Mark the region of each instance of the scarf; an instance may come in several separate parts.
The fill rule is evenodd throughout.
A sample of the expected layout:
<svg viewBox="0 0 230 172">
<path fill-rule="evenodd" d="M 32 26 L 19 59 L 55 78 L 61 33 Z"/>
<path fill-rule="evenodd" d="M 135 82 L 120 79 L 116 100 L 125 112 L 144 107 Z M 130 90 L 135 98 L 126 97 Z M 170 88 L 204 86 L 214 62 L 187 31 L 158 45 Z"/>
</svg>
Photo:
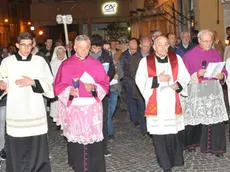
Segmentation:
<svg viewBox="0 0 230 172">
<path fill-rule="evenodd" d="M 156 116 L 157 114 L 157 88 L 153 88 L 153 92 L 149 99 L 146 109 L 145 114 L 147 116 Z M 173 81 L 176 82 L 178 73 L 178 62 L 176 54 L 171 52 L 168 52 L 168 56 L 170 64 L 172 69 Z M 147 62 L 148 74 L 149 77 L 153 77 L 156 76 L 156 71 L 155 56 L 152 52 L 147 58 Z M 180 115 L 182 114 L 182 107 L 180 102 L 179 95 L 176 91 L 175 93 L 176 102 L 175 105 L 175 114 Z"/>
<path fill-rule="evenodd" d="M 100 50 L 100 51 L 96 53 L 90 52 L 90 56 L 91 56 L 96 59 L 98 59 L 102 54 L 102 50 Z"/>
</svg>

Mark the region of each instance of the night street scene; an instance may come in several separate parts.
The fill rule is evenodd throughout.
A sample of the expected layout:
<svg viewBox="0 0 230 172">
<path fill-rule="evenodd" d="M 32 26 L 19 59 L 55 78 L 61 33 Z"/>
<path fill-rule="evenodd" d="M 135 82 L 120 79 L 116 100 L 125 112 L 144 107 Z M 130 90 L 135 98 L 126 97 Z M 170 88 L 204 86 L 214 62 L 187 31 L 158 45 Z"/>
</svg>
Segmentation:
<svg viewBox="0 0 230 172">
<path fill-rule="evenodd" d="M 0 172 L 230 172 L 230 125 L 229 121 L 230 103 L 230 0 L 225 0 L 1 0 L 0 11 Z"/>
</svg>

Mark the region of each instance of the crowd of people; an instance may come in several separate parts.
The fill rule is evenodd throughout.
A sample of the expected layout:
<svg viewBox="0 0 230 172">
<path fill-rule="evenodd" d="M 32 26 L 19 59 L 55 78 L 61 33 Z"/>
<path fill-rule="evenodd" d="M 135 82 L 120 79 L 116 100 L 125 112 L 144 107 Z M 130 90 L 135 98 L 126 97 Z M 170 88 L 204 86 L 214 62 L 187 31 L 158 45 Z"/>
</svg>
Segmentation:
<svg viewBox="0 0 230 172">
<path fill-rule="evenodd" d="M 198 147 L 202 153 L 211 153 L 218 157 L 222 157 L 226 151 L 225 123 L 228 119 L 228 107 L 227 97 L 223 92 L 224 85 L 230 84 L 230 79 L 227 74 L 230 70 L 230 62 L 225 51 L 224 46 L 218 38 L 216 31 L 205 30 L 189 32 L 185 31 L 180 34 L 179 40 L 174 33 L 163 34 L 160 30 L 153 30 L 149 36 L 139 38 L 132 38 L 126 42 L 117 40 L 106 41 L 99 35 L 94 35 L 90 38 L 85 35 L 79 35 L 65 47 L 62 40 L 58 40 L 53 44 L 52 38 L 46 38 L 44 47 L 38 47 L 34 36 L 26 32 L 20 33 L 16 46 L 2 47 L 0 72 L 1 76 L 0 83 L 0 140 L 1 160 L 6 159 L 6 172 L 29 172 L 36 171 L 47 172 L 51 171 L 48 146 L 48 138 L 47 111 L 50 106 L 50 116 L 56 124 L 60 127 L 61 133 L 67 141 L 68 164 L 76 172 L 106 172 L 105 157 L 113 155 L 108 149 L 108 144 L 116 138 L 113 126 L 113 118 L 117 105 L 129 115 L 130 121 L 135 126 L 140 126 L 140 135 L 149 135 L 152 139 L 158 164 L 166 172 L 170 172 L 174 166 L 183 166 L 184 162 L 183 151 L 195 152 Z M 226 67 L 212 76 L 206 76 L 208 64 L 226 61 Z M 67 51 L 72 52 L 69 57 Z"/>
</svg>

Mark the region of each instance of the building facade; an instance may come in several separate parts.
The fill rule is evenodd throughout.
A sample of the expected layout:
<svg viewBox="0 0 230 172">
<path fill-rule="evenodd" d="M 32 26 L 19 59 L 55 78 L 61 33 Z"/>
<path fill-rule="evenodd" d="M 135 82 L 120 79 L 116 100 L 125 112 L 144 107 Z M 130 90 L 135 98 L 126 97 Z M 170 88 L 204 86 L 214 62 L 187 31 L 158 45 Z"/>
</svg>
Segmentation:
<svg viewBox="0 0 230 172">
<path fill-rule="evenodd" d="M 225 5 L 222 0 L 209 0 L 207 1 L 195 0 L 195 11 L 196 27 L 198 30 L 207 28 L 216 31 L 218 35 L 218 37 L 223 43 L 225 39 L 225 26 L 224 7 Z"/>
<path fill-rule="evenodd" d="M 225 4 L 228 1 L 222 0 L 149 0 L 67 0 L 1 0 L 0 13 L 0 45 L 7 45 L 10 43 L 15 43 L 18 33 L 24 31 L 30 31 L 30 26 L 34 26 L 35 30 L 33 31 L 37 37 L 42 40 L 46 37 L 50 37 L 54 39 L 64 39 L 64 32 L 63 25 L 58 25 L 56 21 L 56 16 L 59 14 L 71 14 L 73 18 L 73 23 L 68 25 L 69 35 L 69 39 L 72 40 L 79 34 L 86 34 L 90 36 L 93 34 L 100 34 L 106 39 L 116 39 L 122 37 L 134 37 L 149 36 L 151 30 L 157 29 L 161 30 L 164 34 L 172 32 L 180 36 L 181 31 L 196 29 L 198 30 L 206 28 L 212 29 L 217 31 L 219 39 L 224 41 L 225 35 L 225 28 L 230 25 L 228 13 L 229 15 L 229 5 Z M 44 31 L 44 35 L 40 36 L 38 34 L 39 29 Z M 8 22 L 3 21 L 8 18 Z M 33 25 L 28 25 L 29 22 Z"/>
<path fill-rule="evenodd" d="M 191 22 L 190 15 L 187 14 L 190 13 L 189 9 L 189 5 L 187 1 L 185 0 L 166 0 L 168 1 L 162 0 L 131 0 L 130 7 L 131 14 L 132 36 L 137 37 L 145 36 L 149 36 L 151 30 L 160 29 L 164 35 L 165 34 L 171 32 L 176 34 L 183 29 L 190 29 L 191 25 Z"/>
<path fill-rule="evenodd" d="M 15 44 L 18 36 L 19 32 L 29 31 L 29 27 L 28 23 L 30 20 L 30 10 L 29 6 L 31 1 L 29 0 L 1 0 L 0 13 L 0 46 L 6 46 L 10 44 Z"/>
<path fill-rule="evenodd" d="M 70 1 L 66 2 L 65 0 L 49 0 L 45 1 L 33 0 L 31 6 L 31 19 L 33 22 L 36 31 L 37 30 L 44 29 L 44 37 L 50 37 L 54 39 L 63 39 L 64 35 L 64 30 L 62 25 L 58 25 L 56 21 L 56 16 L 59 14 L 63 15 L 66 14 L 71 14 L 73 19 L 72 25 L 68 25 L 69 39 L 73 40 L 77 34 L 85 34 L 90 36 L 93 34 L 99 34 L 106 39 L 112 39 L 117 38 L 128 35 L 127 29 L 129 24 L 129 0 L 118 0 L 114 1 L 98 0 L 80 0 Z"/>
<path fill-rule="evenodd" d="M 8 17 L 8 0 L 3 0 L 1 1 L 0 12 L 0 46 L 2 46 L 7 45 L 9 41 L 9 37 L 8 22 L 9 22 Z"/>
<path fill-rule="evenodd" d="M 190 31 L 194 29 L 199 30 L 203 29 L 207 29 L 216 30 L 218 34 L 218 38 L 224 41 L 224 27 L 224 6 L 223 1 L 215 0 L 130 0 L 131 24 L 132 32 L 133 37 L 149 36 L 151 30 L 157 29 L 161 30 L 163 34 L 171 32 L 179 36 L 182 31 Z"/>
</svg>

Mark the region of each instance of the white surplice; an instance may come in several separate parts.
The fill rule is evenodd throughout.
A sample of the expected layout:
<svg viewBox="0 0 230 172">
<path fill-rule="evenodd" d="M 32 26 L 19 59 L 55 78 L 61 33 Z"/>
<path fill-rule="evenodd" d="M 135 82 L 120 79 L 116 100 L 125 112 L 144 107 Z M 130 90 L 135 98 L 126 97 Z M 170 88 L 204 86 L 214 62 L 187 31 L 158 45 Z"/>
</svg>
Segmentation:
<svg viewBox="0 0 230 172">
<path fill-rule="evenodd" d="M 7 68 L 8 74 L 8 89 L 7 87 L 8 94 L 7 101 L 6 122 L 7 134 L 14 137 L 24 137 L 41 135 L 47 133 L 48 129 L 47 124 L 47 119 L 46 112 L 43 100 L 43 95 L 50 98 L 54 97 L 53 89 L 52 85 L 53 81 L 53 77 L 51 73 L 48 65 L 42 57 L 35 55 L 32 56 L 31 60 L 27 61 L 18 61 L 15 55 L 12 55 L 2 60 L 1 68 Z M 33 79 L 37 79 L 40 83 L 44 92 L 43 94 L 37 93 L 33 91 L 31 86 L 22 87 L 18 86 L 15 82 L 19 79 L 23 79 L 23 76 L 27 76 Z"/>
<path fill-rule="evenodd" d="M 175 134 L 184 129 L 184 118 L 183 114 L 179 115 L 175 115 L 175 102 L 176 104 L 175 92 L 172 88 L 168 87 L 162 89 L 161 88 L 174 83 L 172 73 L 170 62 L 166 63 L 162 63 L 158 62 L 156 58 L 155 59 L 157 77 L 161 72 L 165 71 L 165 74 L 169 74 L 171 77 L 170 83 L 160 82 L 158 78 L 159 86 L 157 89 L 157 116 L 146 116 L 147 130 L 150 134 L 162 135 L 167 134 Z M 147 107 L 149 99 L 153 92 L 152 85 L 153 77 L 149 77 L 148 74 L 147 61 L 145 57 L 140 61 L 139 66 L 137 71 L 135 80 L 138 87 L 145 100 L 145 103 Z M 190 80 L 190 76 L 180 56 L 177 55 L 178 63 L 178 75 L 177 80 L 183 88 L 188 84 Z"/>
</svg>

